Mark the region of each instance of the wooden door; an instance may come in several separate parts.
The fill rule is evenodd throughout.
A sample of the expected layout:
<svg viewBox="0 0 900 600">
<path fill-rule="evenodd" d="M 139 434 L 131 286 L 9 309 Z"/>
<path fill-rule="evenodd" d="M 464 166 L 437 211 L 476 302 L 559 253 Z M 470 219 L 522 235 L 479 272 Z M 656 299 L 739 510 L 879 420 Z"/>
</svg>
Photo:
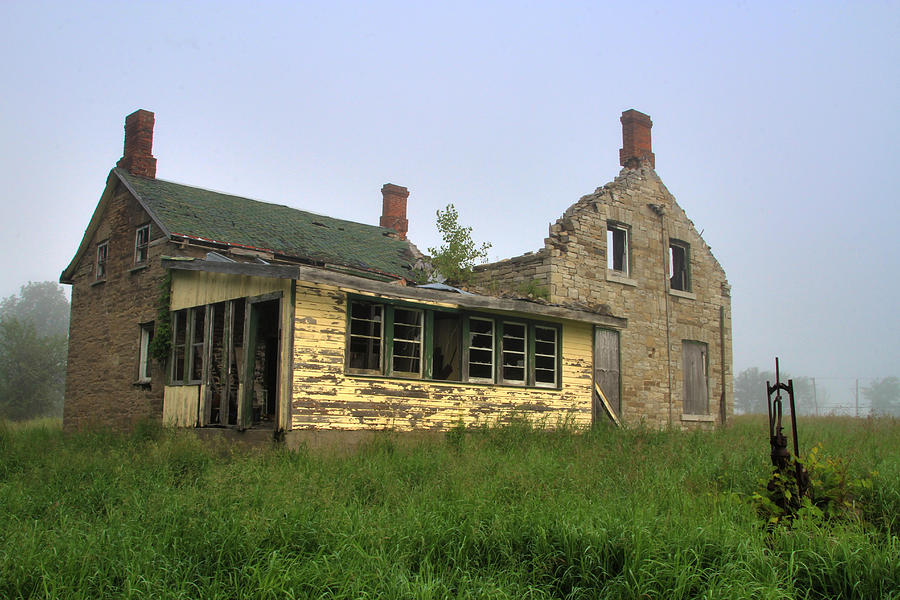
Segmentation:
<svg viewBox="0 0 900 600">
<path fill-rule="evenodd" d="M 619 418 L 621 414 L 619 333 L 617 331 L 604 329 L 596 327 L 594 338 L 594 384 L 599 387 L 616 417 Z M 595 388 L 593 391 L 592 416 L 595 423 L 609 420 L 608 411 Z"/>
<path fill-rule="evenodd" d="M 683 413 L 693 415 L 708 415 L 709 409 L 707 371 L 707 345 L 701 342 L 683 341 Z"/>
</svg>

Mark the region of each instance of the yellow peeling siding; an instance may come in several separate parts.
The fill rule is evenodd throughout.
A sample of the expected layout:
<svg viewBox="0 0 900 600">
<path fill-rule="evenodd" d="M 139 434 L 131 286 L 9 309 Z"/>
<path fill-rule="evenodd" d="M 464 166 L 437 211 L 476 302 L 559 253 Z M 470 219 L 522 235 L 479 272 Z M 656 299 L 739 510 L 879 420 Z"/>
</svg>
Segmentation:
<svg viewBox="0 0 900 600">
<path fill-rule="evenodd" d="M 176 310 L 244 297 L 251 297 L 279 291 L 284 293 L 284 298 L 289 298 L 291 280 L 236 275 L 197 271 L 182 271 L 172 270 L 172 279 L 171 310 Z"/>
<path fill-rule="evenodd" d="M 291 429 L 326 429 L 349 430 L 383 429 L 408 430 L 446 430 L 461 421 L 467 425 L 494 422 L 519 415 L 553 426 L 563 422 L 588 425 L 591 419 L 592 328 L 589 324 L 562 322 L 562 389 L 548 389 L 410 380 L 348 375 L 344 373 L 346 338 L 346 292 L 331 286 L 297 282 L 295 302 L 291 418 Z"/>
</svg>

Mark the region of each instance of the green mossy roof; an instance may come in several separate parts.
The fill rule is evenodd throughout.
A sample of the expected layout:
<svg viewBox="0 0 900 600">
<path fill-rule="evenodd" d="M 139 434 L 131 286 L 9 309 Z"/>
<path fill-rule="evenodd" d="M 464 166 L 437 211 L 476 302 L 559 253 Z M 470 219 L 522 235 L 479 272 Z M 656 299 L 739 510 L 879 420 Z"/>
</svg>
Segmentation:
<svg viewBox="0 0 900 600">
<path fill-rule="evenodd" d="M 289 257 L 408 277 L 415 261 L 408 243 L 388 236 L 389 229 L 332 218 L 288 207 L 202 189 L 157 179 L 139 177 L 117 168 L 116 173 L 137 195 L 139 199 L 172 235 L 192 237 L 219 243 L 254 248 Z"/>
</svg>

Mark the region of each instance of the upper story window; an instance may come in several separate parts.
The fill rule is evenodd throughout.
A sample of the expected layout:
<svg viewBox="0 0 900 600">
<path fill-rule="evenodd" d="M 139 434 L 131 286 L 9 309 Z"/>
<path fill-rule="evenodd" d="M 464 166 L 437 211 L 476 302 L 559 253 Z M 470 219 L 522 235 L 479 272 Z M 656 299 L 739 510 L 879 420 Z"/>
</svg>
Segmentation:
<svg viewBox="0 0 900 600">
<path fill-rule="evenodd" d="M 607 228 L 607 252 L 608 270 L 618 272 L 626 276 L 630 275 L 629 236 L 629 230 L 627 226 L 616 223 L 608 223 Z"/>
<path fill-rule="evenodd" d="M 150 226 L 149 224 L 138 227 L 136 230 L 135 241 L 134 265 L 142 265 L 147 262 L 149 255 L 149 248 Z"/>
<path fill-rule="evenodd" d="M 559 327 L 553 324 L 505 319 L 490 315 L 467 315 L 452 311 L 377 302 L 363 299 L 349 301 L 346 366 L 347 373 L 365 374 L 434 380 L 544 387 L 559 387 Z"/>
<path fill-rule="evenodd" d="M 684 242 L 670 239 L 669 258 L 670 289 L 688 292 L 691 292 L 690 261 L 690 245 Z"/>
<path fill-rule="evenodd" d="M 106 278 L 107 274 L 108 246 L 108 241 L 103 241 L 97 245 L 96 276 L 96 280 L 102 280 Z"/>
</svg>

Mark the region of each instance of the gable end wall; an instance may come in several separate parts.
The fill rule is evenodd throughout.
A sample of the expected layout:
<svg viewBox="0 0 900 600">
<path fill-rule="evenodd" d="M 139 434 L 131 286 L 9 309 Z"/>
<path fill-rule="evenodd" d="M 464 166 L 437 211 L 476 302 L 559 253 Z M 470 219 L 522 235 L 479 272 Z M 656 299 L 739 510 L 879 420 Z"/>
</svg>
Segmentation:
<svg viewBox="0 0 900 600">
<path fill-rule="evenodd" d="M 140 324 L 156 320 L 156 307 L 163 271 L 159 264 L 160 254 L 173 254 L 162 232 L 155 224 L 151 224 L 149 256 L 146 267 L 136 269 L 134 263 L 135 232 L 137 227 L 150 222 L 149 216 L 125 188 L 117 185 L 84 254 L 74 269 L 73 276 L 69 344 L 63 426 L 67 430 L 104 426 L 125 430 L 143 418 L 161 419 L 164 369 L 153 361 L 151 384 L 137 384 L 140 334 Z M 95 276 L 97 243 L 108 240 L 107 278 L 99 284 Z"/>
<path fill-rule="evenodd" d="M 652 168 L 645 166 L 638 169 L 623 169 L 615 180 L 580 199 L 552 224 L 543 249 L 531 256 L 541 257 L 539 280 L 549 288 L 551 302 L 610 312 L 629 321 L 620 333 L 622 416 L 626 423 L 666 427 L 705 427 L 728 418 L 733 412 L 730 290 L 724 272 L 703 239 Z M 682 345 L 684 340 L 701 342 L 707 345 L 709 408 L 705 415 L 685 415 L 683 411 Z M 475 281 L 486 290 L 495 281 L 510 289 L 535 277 L 534 261 L 525 256 L 480 267 Z M 690 243 L 691 292 L 686 295 L 668 291 L 668 247 L 670 238 Z M 629 272 L 627 276 L 607 270 L 607 222 L 625 225 L 629 230 Z M 721 406 L 724 391 L 725 405 Z"/>
</svg>

